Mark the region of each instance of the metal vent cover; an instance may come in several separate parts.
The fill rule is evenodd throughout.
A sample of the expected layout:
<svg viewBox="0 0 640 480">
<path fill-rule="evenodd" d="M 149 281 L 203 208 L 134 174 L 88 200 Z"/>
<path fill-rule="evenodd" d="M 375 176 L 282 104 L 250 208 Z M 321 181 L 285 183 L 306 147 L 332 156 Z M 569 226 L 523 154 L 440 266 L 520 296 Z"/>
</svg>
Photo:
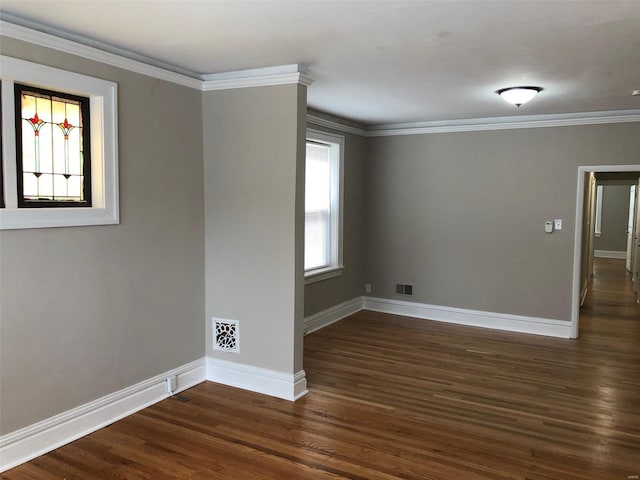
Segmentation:
<svg viewBox="0 0 640 480">
<path fill-rule="evenodd" d="M 239 323 L 237 320 L 233 320 L 213 318 L 213 333 L 214 339 L 213 346 L 213 350 L 235 353 L 239 353 L 240 349 L 239 342 Z"/>
</svg>

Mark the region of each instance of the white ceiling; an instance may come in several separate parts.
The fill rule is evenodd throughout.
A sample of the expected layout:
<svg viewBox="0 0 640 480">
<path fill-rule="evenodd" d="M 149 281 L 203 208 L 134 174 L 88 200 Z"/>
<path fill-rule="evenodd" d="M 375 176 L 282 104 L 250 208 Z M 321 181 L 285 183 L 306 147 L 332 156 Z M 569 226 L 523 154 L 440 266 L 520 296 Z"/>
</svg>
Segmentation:
<svg viewBox="0 0 640 480">
<path fill-rule="evenodd" d="M 491 1 L 389 1 L 267 0 L 258 1 L 186 0 L 45 0 L 2 0 L 0 7 L 3 19 L 16 23 L 32 22 L 86 38 L 87 43 L 99 42 L 146 57 L 148 63 L 159 65 L 196 77 L 206 74 L 295 63 L 305 64 L 314 82 L 307 93 L 310 107 L 369 125 L 512 116 L 640 109 L 640 96 L 631 96 L 632 91 L 640 88 L 640 1 Z M 499 88 L 524 84 L 544 87 L 542 94 L 519 109 L 503 101 L 494 92 Z"/>
</svg>

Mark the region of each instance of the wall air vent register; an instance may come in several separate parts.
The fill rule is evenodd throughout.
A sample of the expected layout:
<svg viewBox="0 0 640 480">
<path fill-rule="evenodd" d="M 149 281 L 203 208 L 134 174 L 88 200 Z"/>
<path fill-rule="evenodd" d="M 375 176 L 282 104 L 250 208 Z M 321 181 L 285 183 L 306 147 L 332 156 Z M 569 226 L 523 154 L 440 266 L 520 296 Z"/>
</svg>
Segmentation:
<svg viewBox="0 0 640 480">
<path fill-rule="evenodd" d="M 221 319 L 213 318 L 213 334 L 214 338 L 213 347 L 214 350 L 234 353 L 239 353 L 239 322 L 236 320 Z"/>
</svg>

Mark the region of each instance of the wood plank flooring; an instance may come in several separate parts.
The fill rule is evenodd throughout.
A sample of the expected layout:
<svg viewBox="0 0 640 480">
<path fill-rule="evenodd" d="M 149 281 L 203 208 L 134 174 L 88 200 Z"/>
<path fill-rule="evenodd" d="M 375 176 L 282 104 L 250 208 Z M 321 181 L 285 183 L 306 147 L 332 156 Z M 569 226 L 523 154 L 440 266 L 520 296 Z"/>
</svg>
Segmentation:
<svg viewBox="0 0 640 480">
<path fill-rule="evenodd" d="M 1 475 L 2 480 L 183 479 L 343 479 L 366 480 L 416 479 L 627 480 L 640 473 L 640 306 L 634 302 L 620 261 L 597 259 L 594 283 L 581 314 L 581 335 L 578 341 L 517 334 L 452 325 L 363 311 L 305 338 L 305 363 L 311 394 L 293 403 L 206 382 L 185 392 L 189 403 L 169 399 Z"/>
</svg>

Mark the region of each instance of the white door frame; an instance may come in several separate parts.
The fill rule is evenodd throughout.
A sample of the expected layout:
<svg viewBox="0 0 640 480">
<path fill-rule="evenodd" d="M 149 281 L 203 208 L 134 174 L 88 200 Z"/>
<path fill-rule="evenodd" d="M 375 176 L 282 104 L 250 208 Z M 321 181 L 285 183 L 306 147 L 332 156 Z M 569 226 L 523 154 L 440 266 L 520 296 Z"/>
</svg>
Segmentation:
<svg viewBox="0 0 640 480">
<path fill-rule="evenodd" d="M 638 183 L 630 186 L 629 207 L 629 215 L 630 225 L 628 225 L 627 238 L 626 261 L 626 267 L 627 271 L 632 272 L 633 268 L 632 260 L 634 259 L 633 250 L 634 252 L 634 239 L 636 220 L 636 215 L 637 211 L 636 209 L 637 189 L 639 188 Z"/>
<path fill-rule="evenodd" d="M 581 285 L 580 284 L 580 276 L 582 249 L 582 226 L 584 195 L 584 189 L 585 175 L 589 172 L 636 172 L 640 171 L 640 165 L 604 165 L 600 166 L 582 166 L 578 167 L 577 191 L 575 225 L 574 242 L 573 279 L 571 321 L 571 338 L 578 338 L 579 324 L 580 296 Z"/>
</svg>

